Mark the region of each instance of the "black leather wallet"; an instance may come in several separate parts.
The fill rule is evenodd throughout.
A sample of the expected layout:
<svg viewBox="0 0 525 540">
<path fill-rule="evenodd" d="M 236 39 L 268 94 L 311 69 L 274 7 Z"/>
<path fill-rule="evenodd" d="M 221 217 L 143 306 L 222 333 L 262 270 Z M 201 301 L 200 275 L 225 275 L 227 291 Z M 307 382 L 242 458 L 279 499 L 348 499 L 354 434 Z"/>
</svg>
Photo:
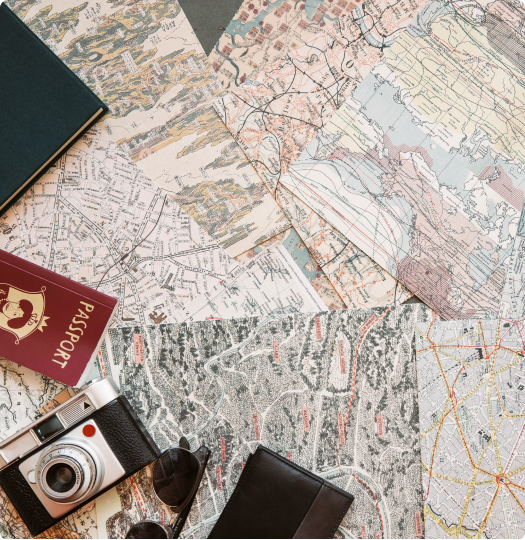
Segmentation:
<svg viewBox="0 0 525 540">
<path fill-rule="evenodd" d="M 352 495 L 264 447 L 260 445 L 255 453 L 249 456 L 237 485 L 219 519 L 210 534 L 208 538 L 332 538 L 354 499 Z"/>
</svg>

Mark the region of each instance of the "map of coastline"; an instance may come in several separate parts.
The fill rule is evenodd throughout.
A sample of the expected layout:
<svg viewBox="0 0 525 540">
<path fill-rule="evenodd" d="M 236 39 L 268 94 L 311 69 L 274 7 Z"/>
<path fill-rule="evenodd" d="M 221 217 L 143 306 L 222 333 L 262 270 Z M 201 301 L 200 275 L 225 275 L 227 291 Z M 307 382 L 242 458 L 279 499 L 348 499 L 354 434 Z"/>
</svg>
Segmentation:
<svg viewBox="0 0 525 540">
<path fill-rule="evenodd" d="M 272 193 L 274 193 L 282 176 L 313 139 L 317 131 L 326 124 L 331 116 L 344 102 L 364 76 L 369 72 L 393 43 L 396 38 L 410 22 L 424 2 L 420 0 L 367 0 L 347 16 L 341 16 L 333 24 L 293 50 L 280 60 L 268 66 L 250 80 L 216 100 L 215 105 L 218 112 Z"/>
<path fill-rule="evenodd" d="M 520 39 L 514 33 L 506 49 L 489 38 L 496 11 L 495 4 L 465 10 L 455 3 L 429 2 L 417 19 L 386 53 L 382 62 L 364 80 L 281 181 L 289 189 L 444 318 L 497 317 L 523 205 L 525 175 L 521 155 L 522 140 L 514 135 L 522 120 L 512 114 L 513 107 L 525 98 L 525 85 L 518 71 L 509 70 L 509 46 L 522 47 Z M 455 82 L 446 86 L 434 73 L 438 68 Z M 490 66 L 472 68 L 472 64 L 490 56 Z M 500 24 L 509 26 L 509 12 L 500 12 Z M 449 37 L 451 27 L 463 38 L 459 41 Z M 523 8 L 514 7 L 514 15 L 524 17 Z M 502 98 L 503 87 L 514 89 Z M 473 91 L 480 104 L 473 106 Z M 484 25 L 478 22 L 485 13 Z M 426 61 L 433 57 L 432 68 Z M 503 113 L 495 115 L 495 107 Z"/>
<path fill-rule="evenodd" d="M 404 302 L 414 295 L 410 292 L 322 218 L 299 199 L 295 197 L 285 188 L 281 186 L 277 190 L 276 199 L 297 232 L 324 272 L 326 276 L 348 308 L 373 307 L 390 305 Z"/>
<path fill-rule="evenodd" d="M 294 227 L 290 228 L 271 239 L 260 244 L 253 249 L 235 258 L 238 263 L 245 265 L 264 249 L 280 241 L 283 246 L 298 266 L 303 276 L 307 279 L 318 294 L 328 309 L 332 310 L 346 308 L 345 304 L 331 282 L 326 274 L 326 270 L 321 267 L 311 254 Z"/>
</svg>

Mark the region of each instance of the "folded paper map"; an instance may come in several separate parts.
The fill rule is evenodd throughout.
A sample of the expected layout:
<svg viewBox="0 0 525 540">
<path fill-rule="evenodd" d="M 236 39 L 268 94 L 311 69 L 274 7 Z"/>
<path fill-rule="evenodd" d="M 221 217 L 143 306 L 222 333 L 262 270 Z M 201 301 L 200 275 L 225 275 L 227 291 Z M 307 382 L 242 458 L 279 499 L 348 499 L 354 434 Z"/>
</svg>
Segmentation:
<svg viewBox="0 0 525 540">
<path fill-rule="evenodd" d="M 352 92 L 355 87 L 389 48 L 425 2 L 421 0 L 378 0 L 357 8 L 349 15 L 341 17 L 326 29 L 292 51 L 282 59 L 266 67 L 253 78 L 216 101 L 217 111 L 261 176 L 270 190 L 274 192 L 282 176 L 313 139 L 317 130 L 322 127 Z"/>
<path fill-rule="evenodd" d="M 412 295 L 409 291 L 371 259 L 298 198 L 293 196 L 287 189 L 280 186 L 276 192 L 276 199 L 297 232 L 347 307 L 352 308 L 385 306 L 403 302 L 409 299 Z"/>
<path fill-rule="evenodd" d="M 284 57 L 304 42 L 308 40 L 343 14 L 347 14 L 355 8 L 361 0 L 245 0 L 209 55 L 208 58 L 224 88 L 233 88 L 240 85 L 267 66 Z"/>
<path fill-rule="evenodd" d="M 59 0 L 8 0 L 8 5 L 111 109 L 101 125 L 127 156 L 138 163 L 143 171 L 176 198 L 178 203 L 234 257 L 289 227 L 288 223 L 233 139 L 216 115 L 210 102 L 222 92 L 222 88 L 178 2 L 174 0 L 128 3 L 121 0 Z"/>
<path fill-rule="evenodd" d="M 276 243 L 253 258 L 227 279 L 215 285 L 213 289 L 201 295 L 174 314 L 174 318 L 178 321 L 190 322 L 211 319 L 225 319 L 264 315 L 277 316 L 285 314 L 314 312 L 326 310 L 326 306 L 315 290 L 305 277 L 281 243 Z"/>
</svg>

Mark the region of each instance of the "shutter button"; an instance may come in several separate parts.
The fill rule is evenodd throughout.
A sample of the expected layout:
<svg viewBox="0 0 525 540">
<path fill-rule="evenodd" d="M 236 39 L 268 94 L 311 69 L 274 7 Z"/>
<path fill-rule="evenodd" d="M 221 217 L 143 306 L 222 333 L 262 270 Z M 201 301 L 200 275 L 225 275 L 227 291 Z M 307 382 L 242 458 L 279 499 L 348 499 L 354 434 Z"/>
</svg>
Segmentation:
<svg viewBox="0 0 525 540">
<path fill-rule="evenodd" d="M 96 431 L 96 427 L 91 424 L 88 424 L 83 427 L 82 432 L 84 436 L 89 438 L 95 435 Z"/>
</svg>

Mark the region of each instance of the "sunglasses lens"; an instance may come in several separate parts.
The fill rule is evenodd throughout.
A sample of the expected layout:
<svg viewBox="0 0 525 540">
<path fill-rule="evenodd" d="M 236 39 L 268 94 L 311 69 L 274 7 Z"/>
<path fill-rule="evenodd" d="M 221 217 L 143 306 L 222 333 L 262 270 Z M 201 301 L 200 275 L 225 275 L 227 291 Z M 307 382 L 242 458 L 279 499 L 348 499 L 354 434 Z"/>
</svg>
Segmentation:
<svg viewBox="0 0 525 540">
<path fill-rule="evenodd" d="M 158 523 L 147 521 L 136 523 L 130 530 L 129 530 L 125 538 L 128 539 L 166 539 L 174 537 L 167 528 Z"/>
<path fill-rule="evenodd" d="M 186 501 L 192 490 L 198 478 L 200 466 L 199 460 L 190 452 L 181 448 L 175 448 L 167 451 L 162 454 L 155 463 L 153 470 L 153 486 L 158 498 L 165 504 L 169 506 L 176 507 L 181 505 Z"/>
</svg>

